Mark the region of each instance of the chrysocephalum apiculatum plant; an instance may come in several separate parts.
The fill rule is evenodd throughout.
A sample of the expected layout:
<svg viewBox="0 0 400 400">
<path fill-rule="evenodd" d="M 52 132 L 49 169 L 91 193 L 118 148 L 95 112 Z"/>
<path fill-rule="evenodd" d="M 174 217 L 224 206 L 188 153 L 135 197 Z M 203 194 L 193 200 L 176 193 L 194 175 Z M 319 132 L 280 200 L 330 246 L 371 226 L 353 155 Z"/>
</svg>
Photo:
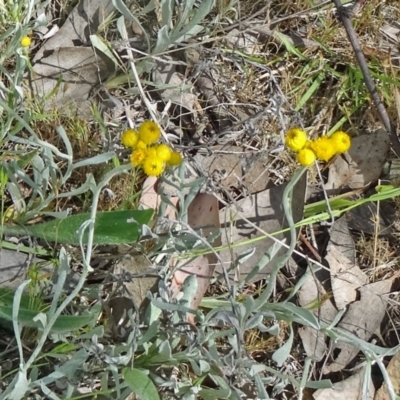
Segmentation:
<svg viewBox="0 0 400 400">
<path fill-rule="evenodd" d="M 285 137 L 285 143 L 288 148 L 297 153 L 297 161 L 303 166 L 310 166 L 317 160 L 327 162 L 335 156 L 335 155 L 345 153 L 351 146 L 351 138 L 346 132 L 340 131 L 334 133 L 330 136 L 321 136 L 314 140 L 308 140 L 307 135 L 304 130 L 297 128 L 292 128 L 287 133 Z"/>
<path fill-rule="evenodd" d="M 139 127 L 137 131 L 129 128 L 124 131 L 121 136 L 121 142 L 125 147 L 132 148 L 132 152 L 130 157 L 130 161 L 133 167 L 142 168 L 145 174 L 149 176 L 160 176 L 164 171 L 166 167 L 171 167 L 179 165 L 182 161 L 182 157 L 181 154 L 173 150 L 169 145 L 159 142 L 161 135 L 161 131 L 157 123 L 152 121 L 144 121 Z"/>
</svg>

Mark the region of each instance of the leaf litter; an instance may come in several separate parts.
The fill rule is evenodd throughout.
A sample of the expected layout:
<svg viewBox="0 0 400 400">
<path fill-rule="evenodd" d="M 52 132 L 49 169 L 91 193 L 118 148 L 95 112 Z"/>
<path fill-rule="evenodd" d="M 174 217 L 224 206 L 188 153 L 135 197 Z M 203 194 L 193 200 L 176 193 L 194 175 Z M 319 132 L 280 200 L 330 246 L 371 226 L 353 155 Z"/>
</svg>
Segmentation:
<svg viewBox="0 0 400 400">
<path fill-rule="evenodd" d="M 81 116 L 90 117 L 90 95 L 94 88 L 112 74 L 115 69 L 114 62 L 99 50 L 91 46 L 90 35 L 96 33 L 102 23 L 115 10 L 111 0 L 84 0 L 76 5 L 63 25 L 39 50 L 33 59 L 33 87 L 38 98 L 50 98 L 46 103 L 46 107 L 53 108 L 62 106 L 67 107 L 73 105 L 77 108 Z"/>
<path fill-rule="evenodd" d="M 214 153 L 210 158 L 199 151 L 195 158 L 205 175 L 221 188 L 223 194 L 232 196 L 233 203 L 216 213 L 221 205 L 214 196 L 202 193 L 197 196 L 189 213 L 189 226 L 205 239 L 222 225 L 221 243 L 233 248 L 215 254 L 198 257 L 193 263 L 185 265 L 185 269 L 176 272 L 171 288 L 173 299 L 179 295 L 188 276 L 195 276 L 200 292 L 190 300 L 191 307 L 195 309 L 208 286 L 215 267 L 221 273 L 219 256 L 227 266 L 233 259 L 238 261 L 231 275 L 234 281 L 243 281 L 249 272 L 254 270 L 257 262 L 274 241 L 267 238 L 238 248 L 231 246 L 246 240 L 252 240 L 261 235 L 260 230 L 271 234 L 286 227 L 280 201 L 284 185 L 267 189 L 270 176 L 260 179 L 265 171 L 265 160 L 260 159 L 251 173 L 246 170 L 246 154 L 239 147 L 213 147 Z M 332 322 L 339 309 L 348 308 L 338 326 L 357 335 L 362 340 L 369 340 L 377 330 L 385 314 L 386 304 L 382 296 L 390 292 L 392 280 L 369 283 L 364 272 L 356 264 L 353 241 L 345 217 L 334 222 L 331 230 L 325 260 L 329 265 L 329 273 L 322 269 L 310 275 L 299 291 L 299 304 L 310 308 L 325 324 Z M 63 76 L 72 78 L 60 93 L 65 97 L 71 87 L 71 96 L 66 100 L 74 102 L 86 101 L 92 88 L 105 79 L 110 70 L 109 61 L 93 51 L 91 47 L 82 47 L 82 43 L 88 43 L 87 27 L 92 32 L 96 31 L 96 26 L 87 24 L 85 19 L 78 23 L 78 31 L 86 33 L 82 36 L 73 32 L 71 21 L 79 20 L 75 9 L 67 22 L 54 37 L 49 40 L 35 58 L 34 72 L 42 76 L 36 80 L 40 95 L 46 95 L 56 88 L 55 82 L 64 68 L 74 72 Z M 349 152 L 349 156 L 338 157 L 329 167 L 329 177 L 325 188 L 329 191 L 345 187 L 358 188 L 376 181 L 380 176 L 389 148 L 386 132 L 378 131 L 372 134 L 364 135 L 354 138 L 354 150 Z M 164 75 L 152 78 L 159 85 L 172 84 L 177 87 L 160 89 L 159 93 L 164 103 L 170 102 L 179 109 L 193 114 L 199 97 L 191 93 L 195 88 L 190 82 L 184 93 L 179 90 L 187 84 L 186 76 L 172 69 Z M 220 106 L 221 101 L 213 81 L 203 75 L 198 81 L 197 86 L 207 100 L 204 104 L 217 107 L 221 111 L 213 116 L 223 129 L 232 127 L 232 114 Z M 314 398 L 323 399 L 341 394 L 337 398 L 359 398 L 362 382 L 362 370 L 349 378 L 335 384 L 335 393 L 326 389 L 314 393 Z M 328 338 L 305 326 L 299 330 L 307 355 L 313 355 L 320 361 L 328 350 Z M 324 373 L 340 371 L 351 363 L 359 352 L 357 348 L 341 343 L 334 343 L 335 357 L 325 368 Z M 294 193 L 293 207 L 295 223 L 301 220 L 307 181 L 300 182 Z M 111 2 L 82 1 L 83 9 L 91 8 L 88 20 L 98 10 L 97 3 L 107 14 L 111 9 Z M 135 258 L 132 274 L 144 272 L 151 266 L 146 258 L 141 255 L 142 262 Z M 160 203 L 159 196 L 154 189 L 146 200 L 144 196 L 141 203 L 158 207 Z M 267 279 L 274 262 L 270 262 L 263 271 L 258 271 L 251 281 Z M 238 43 L 243 51 L 250 44 L 255 51 L 259 51 L 259 43 L 245 33 L 246 43 Z M 142 302 L 150 286 L 138 287 L 137 302 Z M 125 316 L 130 306 L 126 307 L 122 298 L 120 314 Z M 246 196 L 238 200 L 231 195 L 238 191 Z M 231 36 L 237 45 L 240 35 L 233 31 Z M 281 234 L 276 237 L 282 241 L 287 241 L 287 234 Z M 171 220 L 176 217 L 172 209 L 168 215 Z M 232 136 L 227 136 L 226 141 L 232 141 Z M 129 291 L 136 292 L 136 288 L 130 287 Z M 254 154 L 250 154 L 249 159 L 255 158 Z M 355 219 L 366 219 L 357 215 Z M 170 199 L 175 205 L 177 199 Z M 219 245 L 218 239 L 212 245 Z M 214 171 L 220 172 L 218 178 Z M 217 138 L 217 142 L 225 139 Z"/>
</svg>

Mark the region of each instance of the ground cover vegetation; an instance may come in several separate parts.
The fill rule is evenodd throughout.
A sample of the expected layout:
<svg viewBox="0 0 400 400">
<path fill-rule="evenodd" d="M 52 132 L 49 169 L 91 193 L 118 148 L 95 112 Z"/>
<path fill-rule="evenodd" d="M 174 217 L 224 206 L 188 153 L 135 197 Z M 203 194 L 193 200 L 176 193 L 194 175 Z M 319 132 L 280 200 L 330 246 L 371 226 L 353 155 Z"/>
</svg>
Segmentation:
<svg viewBox="0 0 400 400">
<path fill-rule="evenodd" d="M 342 5 L 340 1 L 156 0 L 8 0 L 0 2 L 0 218 L 0 399 L 144 399 L 396 399 L 400 397 L 399 364 L 399 170 L 400 144 L 397 134 L 400 113 L 399 72 L 400 6 L 397 1 L 360 0 Z"/>
</svg>

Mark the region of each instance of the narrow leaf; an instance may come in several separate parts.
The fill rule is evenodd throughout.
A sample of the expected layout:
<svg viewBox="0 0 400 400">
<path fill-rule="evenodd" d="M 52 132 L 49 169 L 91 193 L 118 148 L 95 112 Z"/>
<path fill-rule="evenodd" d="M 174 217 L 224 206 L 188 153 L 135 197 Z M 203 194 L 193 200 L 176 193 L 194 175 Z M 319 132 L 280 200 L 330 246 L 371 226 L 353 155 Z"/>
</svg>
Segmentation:
<svg viewBox="0 0 400 400">
<path fill-rule="evenodd" d="M 89 324 L 98 316 L 94 314 L 89 314 L 87 315 L 82 315 L 78 316 L 66 315 L 59 316 L 56 321 L 52 328 L 52 332 L 70 332 L 79 329 Z M 41 322 L 35 318 L 39 312 L 20 308 L 18 312 L 17 320 L 19 324 L 23 326 L 30 327 L 42 328 Z M 8 321 L 13 321 L 12 307 L 4 305 L 0 303 L 0 317 Z"/>
<path fill-rule="evenodd" d="M 125 381 L 134 394 L 138 395 L 142 400 L 159 400 L 160 398 L 156 387 L 149 377 L 145 373 L 138 369 L 132 369 L 126 368 L 123 370 L 123 374 Z"/>
<path fill-rule="evenodd" d="M 125 210 L 123 211 L 99 212 L 96 217 L 95 225 L 94 244 L 118 244 L 135 242 L 138 238 L 141 225 L 149 223 L 154 210 Z M 78 231 L 81 226 L 90 219 L 90 213 L 83 213 L 70 216 L 61 220 L 54 220 L 36 225 L 14 226 L 4 226 L 3 231 L 8 234 L 21 235 L 28 235 L 40 238 L 50 242 L 55 242 L 63 244 L 79 244 L 79 236 Z M 86 230 L 83 237 L 83 243 L 87 243 L 88 234 Z"/>
</svg>

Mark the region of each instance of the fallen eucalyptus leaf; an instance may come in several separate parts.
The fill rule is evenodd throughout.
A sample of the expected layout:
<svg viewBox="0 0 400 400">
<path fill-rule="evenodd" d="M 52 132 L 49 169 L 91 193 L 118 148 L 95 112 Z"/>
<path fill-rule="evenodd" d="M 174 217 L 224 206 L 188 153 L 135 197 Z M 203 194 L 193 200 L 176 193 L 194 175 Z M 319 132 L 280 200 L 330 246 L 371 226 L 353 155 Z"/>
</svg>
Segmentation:
<svg viewBox="0 0 400 400">
<path fill-rule="evenodd" d="M 365 371 L 365 367 L 355 374 L 344 380 L 337 382 L 333 384 L 333 388 L 321 389 L 317 390 L 313 395 L 314 400 L 360 400 L 361 398 L 364 400 L 371 400 L 374 398 L 375 390 L 371 379 L 368 389 L 368 397 L 362 397 L 362 390 L 364 378 Z"/>
<path fill-rule="evenodd" d="M 276 242 L 272 238 L 263 238 L 253 242 L 242 244 L 243 242 L 262 237 L 262 233 L 244 219 L 242 215 L 259 228 L 270 234 L 277 232 L 287 227 L 286 221 L 281 200 L 286 184 L 263 191 L 236 202 L 220 211 L 221 231 L 222 246 L 228 248 L 219 252 L 224 266 L 229 272 L 230 278 L 240 282 L 253 270 L 266 251 Z M 303 214 L 305 193 L 308 175 L 304 174 L 293 189 L 292 212 L 294 224 L 302 219 Z M 249 282 L 253 282 L 267 277 L 274 266 L 275 259 L 285 252 L 286 248 L 282 247 L 261 271 L 257 272 Z M 231 270 L 232 265 L 243 253 L 247 253 L 254 248 L 254 253 L 237 265 Z M 289 232 L 274 235 L 279 240 L 289 240 L 290 236 Z M 220 275 L 222 272 L 222 266 L 217 264 L 216 270 Z"/>
<path fill-rule="evenodd" d="M 337 308 L 342 309 L 357 299 L 357 289 L 361 286 L 367 284 L 368 280 L 367 275 L 356 265 L 356 256 L 355 245 L 350 233 L 345 216 L 335 220 L 332 227 L 330 240 L 327 247 L 327 253 L 325 259 L 329 263 L 330 271 L 330 275 L 333 294 Z"/>
<path fill-rule="evenodd" d="M 348 310 L 338 325 L 338 327 L 350 332 L 362 340 L 368 341 L 377 330 L 385 316 L 387 304 L 381 296 L 390 292 L 393 282 L 392 278 L 387 280 L 380 281 L 364 286 L 359 289 L 360 293 L 360 300 L 356 301 L 349 305 Z M 357 355 L 360 350 L 354 346 L 337 340 L 333 345 L 332 354 L 337 354 L 333 362 L 325 366 L 322 373 L 326 374 L 339 371 L 346 367 Z"/>
</svg>

